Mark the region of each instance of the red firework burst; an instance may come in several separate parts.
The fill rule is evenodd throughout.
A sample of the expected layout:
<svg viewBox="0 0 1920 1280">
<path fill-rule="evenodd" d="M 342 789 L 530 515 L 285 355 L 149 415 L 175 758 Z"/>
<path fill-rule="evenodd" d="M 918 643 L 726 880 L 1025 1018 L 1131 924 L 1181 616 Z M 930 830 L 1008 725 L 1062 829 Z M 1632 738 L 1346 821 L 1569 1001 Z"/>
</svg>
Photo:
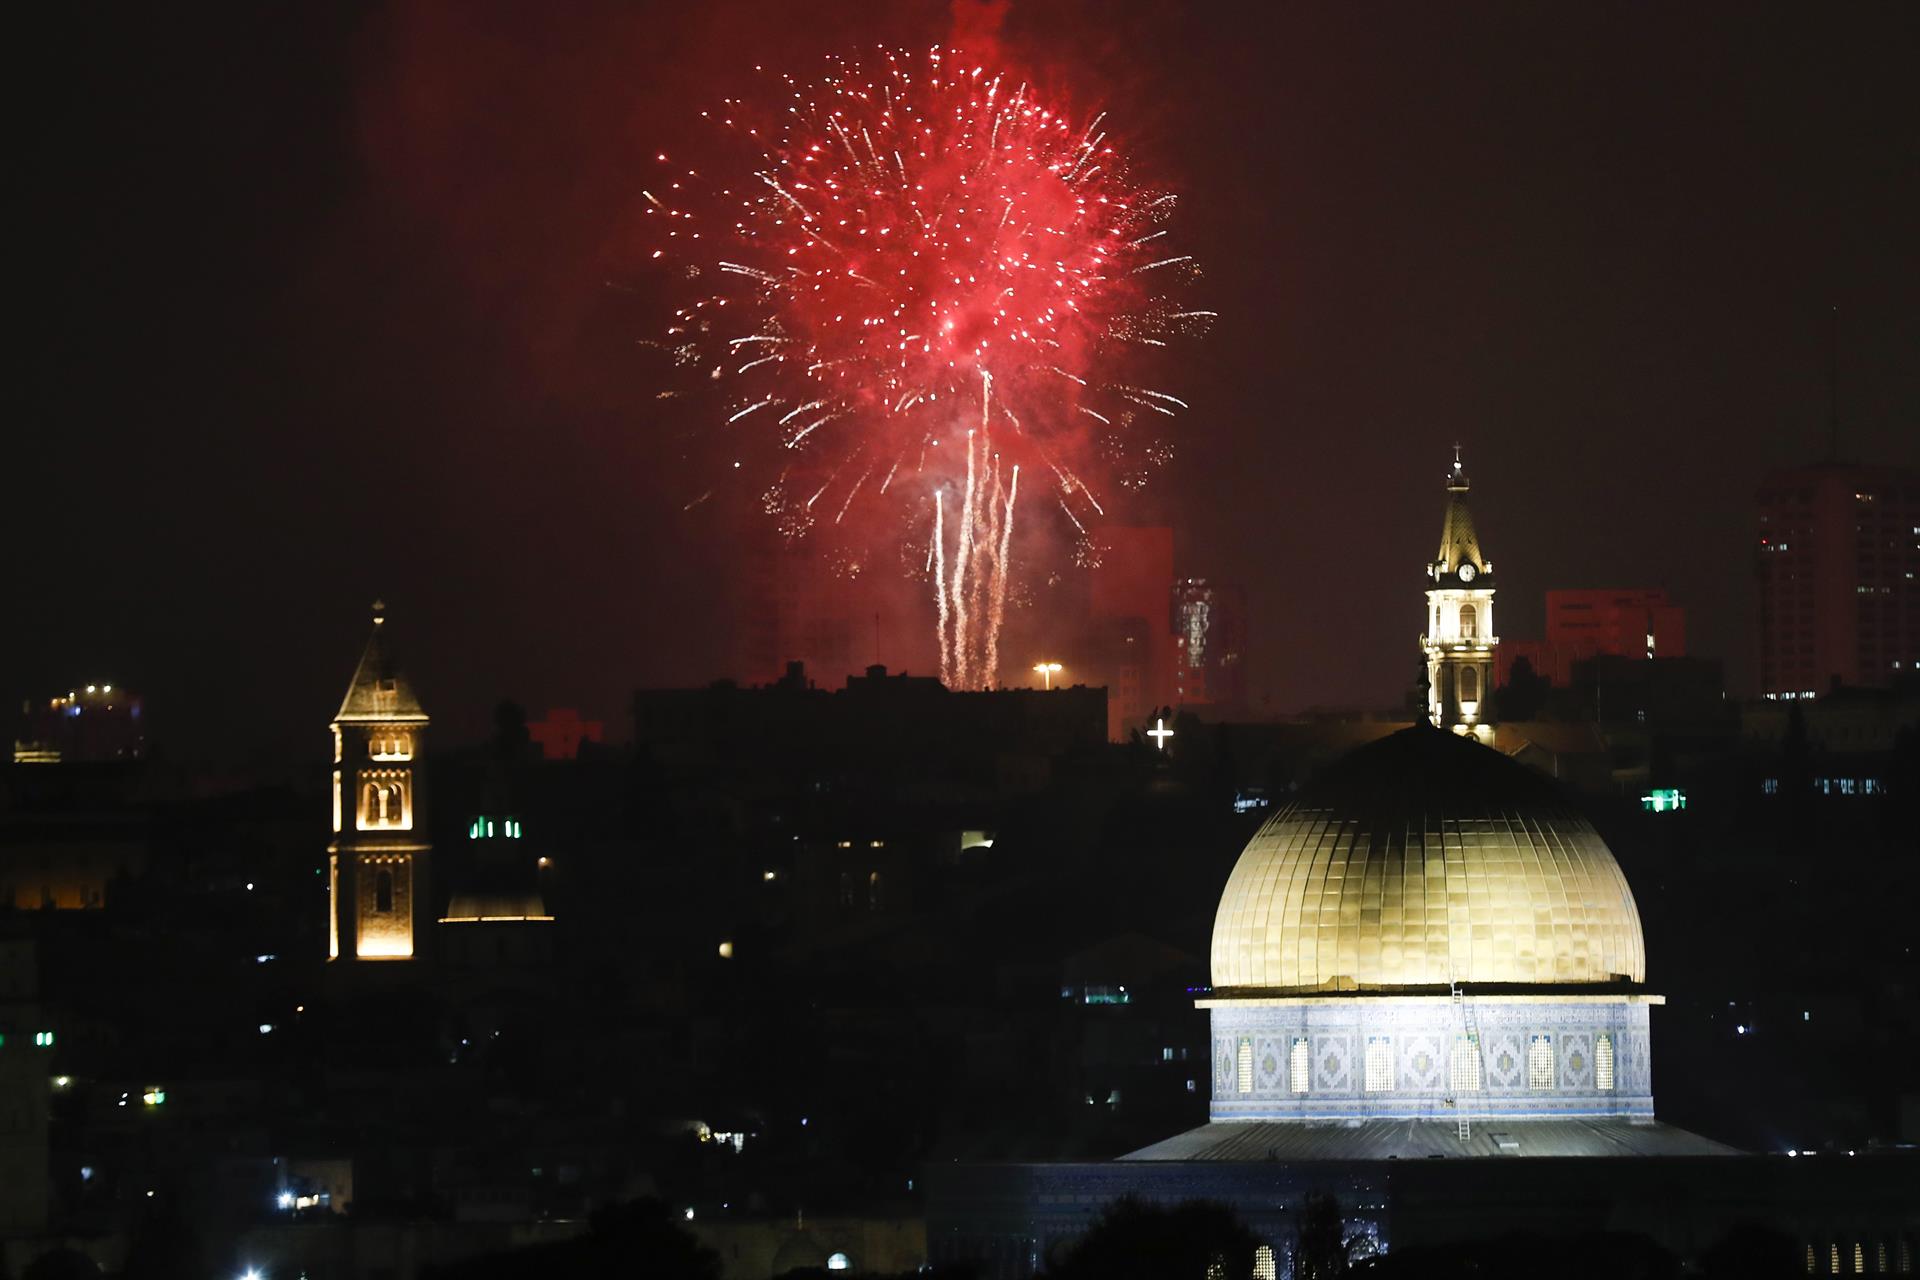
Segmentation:
<svg viewBox="0 0 1920 1280">
<path fill-rule="evenodd" d="M 841 59 L 815 84 L 779 75 L 781 110 L 729 98 L 718 116 L 748 157 L 734 172 L 708 173 L 659 158 L 666 180 L 647 196 L 659 235 L 653 256 L 673 259 L 705 292 L 675 312 L 664 346 L 725 398 L 716 417 L 736 439 L 733 462 L 761 455 L 745 441 L 765 441 L 774 474 L 763 478 L 765 507 L 791 536 L 845 523 L 856 502 L 891 500 L 926 537 L 925 569 L 936 578 L 946 675 L 960 685 L 992 680 L 1019 468 L 1035 470 L 1080 538 L 1103 508 L 1101 487 L 1138 485 L 1165 454 L 1158 431 L 1142 428 L 1186 407 L 1171 394 L 1125 381 L 1126 351 L 1155 348 L 1205 327 L 1212 313 L 1178 308 L 1168 294 L 1197 274 L 1191 258 L 1161 247 L 1175 198 L 1134 185 L 1097 117 L 1080 122 L 1040 101 L 1026 85 L 939 47 L 921 55 L 882 51 L 871 67 Z"/>
</svg>

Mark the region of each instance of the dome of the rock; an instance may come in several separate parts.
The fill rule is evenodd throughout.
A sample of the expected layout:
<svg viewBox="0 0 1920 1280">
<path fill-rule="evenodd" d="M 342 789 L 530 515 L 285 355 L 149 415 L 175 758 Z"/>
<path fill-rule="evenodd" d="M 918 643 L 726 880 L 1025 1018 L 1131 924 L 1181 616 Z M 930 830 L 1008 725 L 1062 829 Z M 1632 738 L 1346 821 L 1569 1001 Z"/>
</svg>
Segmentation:
<svg viewBox="0 0 1920 1280">
<path fill-rule="evenodd" d="M 1356 991 L 1407 992 L 1471 983 L 1477 986 L 1636 985 L 1645 982 L 1645 946 L 1633 896 L 1619 865 L 1593 826 L 1564 803 L 1552 781 L 1468 738 L 1417 725 L 1359 749 L 1331 767 L 1265 823 L 1243 851 L 1221 896 L 1210 953 L 1216 994 Z"/>
</svg>

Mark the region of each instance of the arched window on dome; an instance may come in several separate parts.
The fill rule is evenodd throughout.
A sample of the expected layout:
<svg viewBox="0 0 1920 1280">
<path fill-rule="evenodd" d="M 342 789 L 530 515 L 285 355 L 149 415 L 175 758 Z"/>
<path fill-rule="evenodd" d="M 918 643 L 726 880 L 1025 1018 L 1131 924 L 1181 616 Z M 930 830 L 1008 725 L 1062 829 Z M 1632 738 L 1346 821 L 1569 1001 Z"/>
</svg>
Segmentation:
<svg viewBox="0 0 1920 1280">
<path fill-rule="evenodd" d="M 1237 1091 L 1242 1094 L 1252 1093 L 1253 1083 L 1253 1049 L 1251 1039 L 1243 1038 L 1238 1041 L 1236 1064 L 1236 1073 Z"/>
<path fill-rule="evenodd" d="M 1529 1088 L 1535 1090 L 1551 1090 L 1554 1085 L 1554 1062 L 1551 1035 L 1538 1033 L 1530 1038 L 1528 1056 Z"/>
<path fill-rule="evenodd" d="M 1289 1085 L 1291 1093 L 1302 1094 L 1309 1092 L 1310 1054 L 1306 1037 L 1295 1037 L 1291 1043 L 1289 1074 Z"/>
<path fill-rule="evenodd" d="M 1596 1037 L 1595 1050 L 1595 1088 L 1600 1091 L 1612 1091 L 1615 1087 L 1615 1050 L 1612 1035 L 1602 1032 Z"/>
<path fill-rule="evenodd" d="M 849 1255 L 844 1252 L 836 1251 L 826 1259 L 826 1271 L 846 1271 L 851 1269 L 851 1261 Z"/>
<path fill-rule="evenodd" d="M 1464 640 L 1472 640 L 1477 639 L 1477 626 L 1478 618 L 1476 606 L 1470 604 L 1463 604 L 1460 608 L 1459 617 L 1460 637 Z"/>
<path fill-rule="evenodd" d="M 1364 1085 L 1367 1092 L 1383 1092 L 1392 1090 L 1394 1074 L 1393 1052 L 1391 1038 L 1383 1036 L 1368 1037 L 1366 1048 Z"/>
<path fill-rule="evenodd" d="M 1480 1048 L 1477 1037 L 1463 1034 L 1456 1038 L 1450 1072 L 1452 1089 L 1455 1093 L 1480 1091 L 1481 1086 L 1481 1063 Z"/>
</svg>

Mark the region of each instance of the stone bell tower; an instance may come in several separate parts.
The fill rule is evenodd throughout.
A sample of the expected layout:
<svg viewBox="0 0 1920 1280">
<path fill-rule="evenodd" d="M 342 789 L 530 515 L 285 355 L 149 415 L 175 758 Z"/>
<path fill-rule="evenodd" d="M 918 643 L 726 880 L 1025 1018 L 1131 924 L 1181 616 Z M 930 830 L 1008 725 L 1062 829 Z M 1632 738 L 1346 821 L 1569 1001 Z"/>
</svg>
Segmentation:
<svg viewBox="0 0 1920 1280">
<path fill-rule="evenodd" d="M 1493 601 L 1495 586 L 1492 563 L 1482 553 L 1466 499 L 1470 487 L 1456 443 L 1453 462 L 1446 480 L 1447 502 L 1438 557 L 1427 566 L 1428 625 L 1421 641 L 1427 665 L 1428 715 L 1434 726 L 1490 742 L 1492 734 L 1488 711 L 1497 637 L 1494 632 Z"/>
<path fill-rule="evenodd" d="M 394 668 L 387 651 L 384 604 L 374 603 L 372 632 L 333 724 L 332 840 L 329 846 L 329 960 L 402 961 L 414 959 L 424 934 L 429 890 L 427 873 L 431 845 L 427 842 L 421 761 L 428 718 L 407 680 Z"/>
</svg>

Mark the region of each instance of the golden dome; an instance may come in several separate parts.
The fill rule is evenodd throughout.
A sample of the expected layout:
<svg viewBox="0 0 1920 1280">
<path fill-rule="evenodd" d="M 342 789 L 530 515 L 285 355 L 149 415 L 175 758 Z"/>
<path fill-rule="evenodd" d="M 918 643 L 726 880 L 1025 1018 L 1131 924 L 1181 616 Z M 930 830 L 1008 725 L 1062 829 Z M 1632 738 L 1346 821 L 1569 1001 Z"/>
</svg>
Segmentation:
<svg viewBox="0 0 1920 1280">
<path fill-rule="evenodd" d="M 1632 893 L 1617 862 L 1593 827 L 1561 802 L 1552 783 L 1484 745 L 1422 725 L 1352 752 L 1263 825 L 1240 856 L 1223 891 L 1212 939 L 1212 979 L 1216 992 L 1390 990 L 1470 984 L 1637 984 L 1645 981 L 1645 945 Z"/>
</svg>

